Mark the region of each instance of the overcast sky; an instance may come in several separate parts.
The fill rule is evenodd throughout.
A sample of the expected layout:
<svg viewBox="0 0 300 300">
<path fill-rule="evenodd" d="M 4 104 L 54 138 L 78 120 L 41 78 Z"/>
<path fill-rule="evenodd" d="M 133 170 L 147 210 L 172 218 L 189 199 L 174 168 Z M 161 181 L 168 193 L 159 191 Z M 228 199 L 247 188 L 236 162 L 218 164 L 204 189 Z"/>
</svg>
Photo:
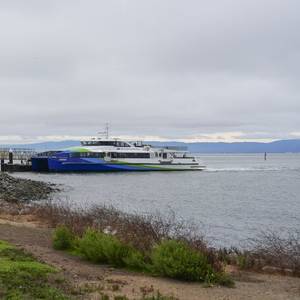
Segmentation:
<svg viewBox="0 0 300 300">
<path fill-rule="evenodd" d="M 122 0 L 25 0 L 0 0 L 0 143 L 52 140 L 91 135 L 103 130 L 105 122 L 110 122 L 113 135 L 153 139 L 230 141 L 259 140 L 263 141 L 285 138 L 300 138 L 300 0 L 293 0 Z"/>
</svg>

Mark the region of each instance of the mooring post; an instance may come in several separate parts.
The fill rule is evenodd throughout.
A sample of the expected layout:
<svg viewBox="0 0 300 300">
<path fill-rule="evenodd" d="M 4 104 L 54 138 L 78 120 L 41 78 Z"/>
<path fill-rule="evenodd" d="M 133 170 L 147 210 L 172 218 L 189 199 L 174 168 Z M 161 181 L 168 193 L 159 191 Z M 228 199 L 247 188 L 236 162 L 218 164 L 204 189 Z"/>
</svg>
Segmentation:
<svg viewBox="0 0 300 300">
<path fill-rule="evenodd" d="M 1 167 L 0 168 L 1 172 L 4 172 L 4 160 L 5 159 L 1 158 Z"/>
<path fill-rule="evenodd" d="M 13 162 L 13 151 L 11 150 L 9 150 L 9 164 L 11 164 L 12 166 Z"/>
</svg>

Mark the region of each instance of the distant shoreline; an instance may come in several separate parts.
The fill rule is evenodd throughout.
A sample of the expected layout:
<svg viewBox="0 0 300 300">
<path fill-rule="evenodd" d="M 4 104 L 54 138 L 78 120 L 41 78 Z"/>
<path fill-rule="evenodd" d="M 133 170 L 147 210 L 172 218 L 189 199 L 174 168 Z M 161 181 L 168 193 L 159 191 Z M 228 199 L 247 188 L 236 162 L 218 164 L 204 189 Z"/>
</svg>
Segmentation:
<svg viewBox="0 0 300 300">
<path fill-rule="evenodd" d="M 198 142 L 188 143 L 173 141 L 158 142 L 156 141 L 144 141 L 145 144 L 150 144 L 154 146 L 182 146 L 187 147 L 189 151 L 194 153 L 209 154 L 234 154 L 241 153 L 245 154 L 266 153 L 300 153 L 300 139 L 294 139 L 292 140 L 280 140 L 272 142 L 265 143 L 259 142 Z M 0 149 L 2 147 L 8 148 L 10 147 L 23 148 L 29 148 L 34 149 L 37 151 L 53 150 L 62 149 L 74 146 L 80 145 L 80 142 L 75 140 L 67 140 L 56 142 L 54 141 L 37 143 L 17 144 L 6 144 L 0 145 Z"/>
</svg>

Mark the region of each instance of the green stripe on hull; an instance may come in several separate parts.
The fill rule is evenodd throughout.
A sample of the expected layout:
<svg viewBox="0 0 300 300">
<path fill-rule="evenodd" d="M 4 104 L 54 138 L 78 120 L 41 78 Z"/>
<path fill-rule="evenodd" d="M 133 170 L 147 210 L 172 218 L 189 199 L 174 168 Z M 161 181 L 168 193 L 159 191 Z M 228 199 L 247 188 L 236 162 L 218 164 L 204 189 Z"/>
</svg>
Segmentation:
<svg viewBox="0 0 300 300">
<path fill-rule="evenodd" d="M 142 168 L 147 169 L 155 169 L 159 171 L 182 171 L 191 170 L 196 171 L 200 169 L 195 168 L 169 168 L 165 166 L 167 165 L 158 166 L 160 165 L 151 165 L 139 163 L 131 163 L 119 161 L 113 161 L 115 162 L 110 162 L 110 164 L 115 165 L 121 165 L 125 166 Z M 185 165 L 180 165 L 183 166 Z"/>
</svg>

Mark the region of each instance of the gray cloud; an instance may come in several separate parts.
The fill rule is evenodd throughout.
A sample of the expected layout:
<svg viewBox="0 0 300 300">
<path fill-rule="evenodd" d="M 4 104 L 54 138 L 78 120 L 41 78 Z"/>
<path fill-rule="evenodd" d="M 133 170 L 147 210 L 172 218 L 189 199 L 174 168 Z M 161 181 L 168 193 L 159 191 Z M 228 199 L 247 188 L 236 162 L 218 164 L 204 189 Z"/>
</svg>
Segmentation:
<svg viewBox="0 0 300 300">
<path fill-rule="evenodd" d="M 262 138 L 289 138 L 292 132 L 300 132 L 300 89 L 299 85 L 300 73 L 299 1 L 264 0 L 184 1 L 143 1 L 139 0 L 87 1 L 56 0 L 42 1 L 35 0 L 20 1 L 0 1 L 0 101 L 1 117 L 0 136 L 87 135 L 97 132 L 107 120 L 111 123 L 115 134 L 132 135 L 151 135 L 175 138 L 229 135 L 225 133 L 238 132 L 249 139 Z"/>
</svg>

